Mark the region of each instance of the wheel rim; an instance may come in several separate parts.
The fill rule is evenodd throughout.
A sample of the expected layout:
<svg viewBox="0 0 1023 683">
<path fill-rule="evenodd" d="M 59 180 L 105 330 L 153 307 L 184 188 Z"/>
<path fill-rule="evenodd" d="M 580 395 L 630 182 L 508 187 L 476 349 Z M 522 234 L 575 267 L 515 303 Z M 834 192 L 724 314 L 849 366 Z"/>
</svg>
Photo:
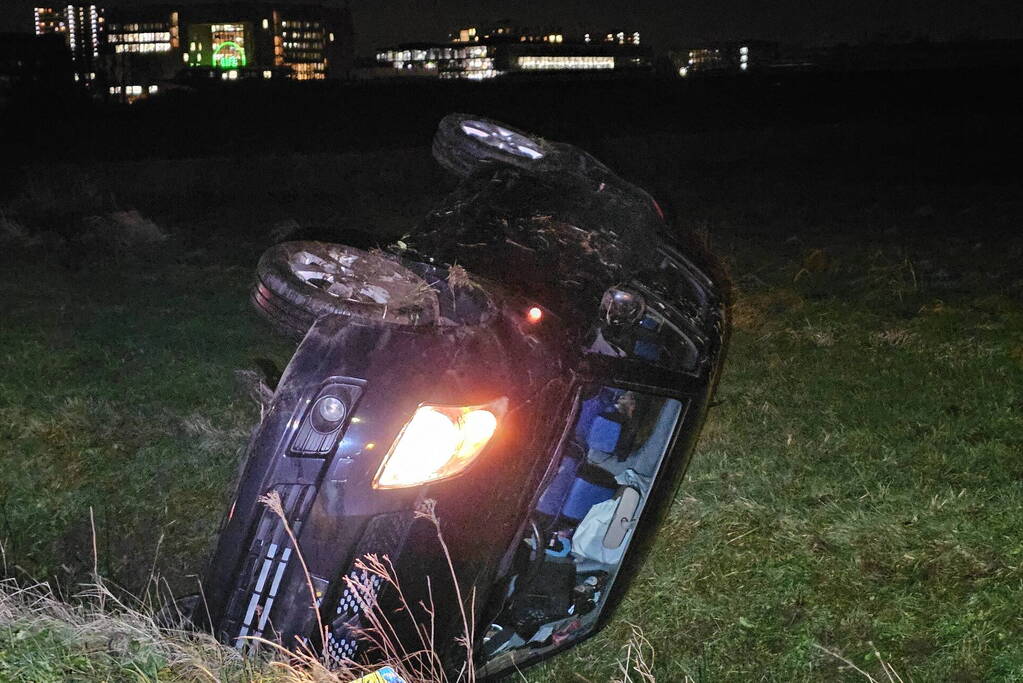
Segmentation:
<svg viewBox="0 0 1023 683">
<path fill-rule="evenodd" d="M 467 135 L 486 145 L 507 153 L 532 160 L 537 160 L 546 156 L 537 142 L 526 136 L 491 122 L 475 120 L 468 120 L 461 123 L 461 129 Z"/>
<path fill-rule="evenodd" d="M 386 311 L 388 307 L 410 307 L 431 309 L 430 301 L 437 295 L 423 280 L 403 267 L 387 259 L 368 253 L 339 247 L 327 249 L 322 252 L 303 249 L 294 252 L 289 259 L 289 266 L 294 276 L 304 283 L 342 301 L 357 304 L 378 306 Z"/>
<path fill-rule="evenodd" d="M 305 283 L 340 299 L 354 301 L 353 295 L 355 288 L 350 283 L 354 278 L 354 273 L 351 267 L 356 259 L 352 258 L 325 258 L 321 255 L 305 250 L 295 252 L 290 261 L 291 270 L 297 278 Z"/>
</svg>

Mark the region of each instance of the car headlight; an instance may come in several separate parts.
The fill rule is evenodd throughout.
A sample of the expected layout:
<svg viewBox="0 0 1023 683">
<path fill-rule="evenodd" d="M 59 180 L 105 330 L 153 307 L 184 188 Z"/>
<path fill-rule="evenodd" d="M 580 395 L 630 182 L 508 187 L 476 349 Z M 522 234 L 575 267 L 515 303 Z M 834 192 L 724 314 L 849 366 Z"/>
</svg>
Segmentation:
<svg viewBox="0 0 1023 683">
<path fill-rule="evenodd" d="M 482 451 L 497 429 L 499 417 L 503 415 L 506 399 L 482 406 L 455 406 L 421 405 L 405 425 L 383 461 L 373 483 L 374 487 L 380 489 L 411 487 L 453 476 L 463 471 Z"/>
</svg>

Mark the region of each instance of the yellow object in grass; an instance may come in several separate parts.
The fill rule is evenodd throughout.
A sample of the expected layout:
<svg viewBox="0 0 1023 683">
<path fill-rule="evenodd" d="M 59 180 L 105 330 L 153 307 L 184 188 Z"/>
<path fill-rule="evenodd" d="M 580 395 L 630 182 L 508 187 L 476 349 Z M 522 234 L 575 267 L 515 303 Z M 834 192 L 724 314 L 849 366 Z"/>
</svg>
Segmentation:
<svg viewBox="0 0 1023 683">
<path fill-rule="evenodd" d="M 393 668 L 388 666 L 353 681 L 351 683 L 407 683 Z"/>
</svg>

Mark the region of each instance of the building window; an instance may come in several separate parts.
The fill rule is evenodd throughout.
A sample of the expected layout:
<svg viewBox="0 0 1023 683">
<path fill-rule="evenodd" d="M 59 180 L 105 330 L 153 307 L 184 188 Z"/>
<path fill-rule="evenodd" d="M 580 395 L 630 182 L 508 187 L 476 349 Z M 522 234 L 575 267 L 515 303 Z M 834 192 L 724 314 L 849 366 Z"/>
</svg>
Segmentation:
<svg viewBox="0 0 1023 683">
<path fill-rule="evenodd" d="M 247 66 L 245 26 L 240 24 L 212 24 L 211 31 L 213 46 L 212 65 L 217 68 L 230 69 Z"/>
<path fill-rule="evenodd" d="M 519 68 L 525 70 L 581 70 L 614 69 L 614 57 L 610 56 L 519 56 L 518 61 Z"/>
</svg>

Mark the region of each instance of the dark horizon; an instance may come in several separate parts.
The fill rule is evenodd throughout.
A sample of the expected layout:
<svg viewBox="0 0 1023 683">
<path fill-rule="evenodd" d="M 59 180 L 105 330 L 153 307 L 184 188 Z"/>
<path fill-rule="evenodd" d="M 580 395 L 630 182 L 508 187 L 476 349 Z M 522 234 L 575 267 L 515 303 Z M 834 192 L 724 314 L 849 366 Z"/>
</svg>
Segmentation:
<svg viewBox="0 0 1023 683">
<path fill-rule="evenodd" d="M 514 25 L 559 27 L 567 31 L 583 26 L 601 29 L 639 30 L 645 43 L 659 49 L 668 49 L 696 41 L 742 39 L 761 39 L 787 43 L 818 45 L 865 42 L 879 38 L 894 42 L 925 38 L 936 41 L 964 38 L 1023 38 L 1023 14 L 1015 2 L 973 2 L 946 0 L 935 6 L 920 0 L 886 3 L 880 0 L 852 5 L 836 1 L 808 4 L 795 0 L 786 0 L 767 6 L 747 0 L 716 8 L 696 5 L 686 8 L 665 0 L 627 7 L 607 0 L 572 0 L 553 5 L 533 1 L 512 7 L 494 0 L 471 1 L 414 0 L 411 4 L 384 0 L 373 5 L 351 3 L 356 33 L 355 52 L 364 56 L 377 47 L 413 41 L 443 41 L 450 30 L 463 25 L 483 25 L 501 19 L 509 19 Z M 0 31 L 32 32 L 32 1 L 14 0 L 0 10 Z M 136 4 L 166 4 L 165 0 L 142 1 Z M 202 4 L 202 0 L 181 0 L 181 4 Z"/>
</svg>

